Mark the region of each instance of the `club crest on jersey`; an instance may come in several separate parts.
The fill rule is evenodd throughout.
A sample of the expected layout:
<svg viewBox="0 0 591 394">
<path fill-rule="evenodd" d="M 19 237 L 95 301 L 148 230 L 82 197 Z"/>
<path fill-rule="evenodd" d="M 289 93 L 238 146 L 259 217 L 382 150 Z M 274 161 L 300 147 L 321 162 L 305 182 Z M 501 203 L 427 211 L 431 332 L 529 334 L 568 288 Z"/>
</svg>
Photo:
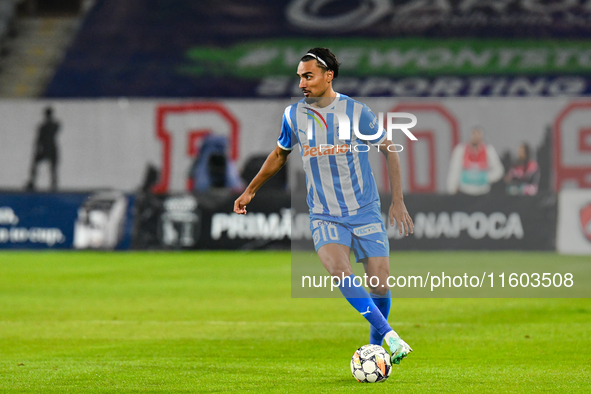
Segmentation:
<svg viewBox="0 0 591 394">
<path fill-rule="evenodd" d="M 591 242 L 591 203 L 588 203 L 587 205 L 580 209 L 580 220 L 582 228 L 582 231 L 586 238 Z"/>
</svg>

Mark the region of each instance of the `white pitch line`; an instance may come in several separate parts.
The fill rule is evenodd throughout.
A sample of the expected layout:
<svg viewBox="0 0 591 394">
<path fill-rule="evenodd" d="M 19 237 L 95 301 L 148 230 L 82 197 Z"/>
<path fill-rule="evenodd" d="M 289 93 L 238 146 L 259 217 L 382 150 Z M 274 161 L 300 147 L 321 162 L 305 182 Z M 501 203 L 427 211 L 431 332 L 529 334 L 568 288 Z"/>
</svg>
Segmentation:
<svg viewBox="0 0 591 394">
<path fill-rule="evenodd" d="M 182 325 L 190 326 L 215 325 L 242 325 L 246 326 L 251 325 L 278 326 L 367 326 L 367 322 L 363 321 L 355 322 L 297 322 L 275 321 L 156 321 L 152 320 L 148 321 L 128 320 L 68 320 L 64 321 L 0 321 L 0 325 L 63 325 L 79 325 L 90 324 L 113 325 Z M 414 322 L 391 322 L 390 325 L 395 326 L 413 326 L 418 324 L 423 327 L 436 327 L 443 326 L 447 327 L 454 326 L 458 327 L 469 325 L 461 323 L 436 323 Z"/>
</svg>

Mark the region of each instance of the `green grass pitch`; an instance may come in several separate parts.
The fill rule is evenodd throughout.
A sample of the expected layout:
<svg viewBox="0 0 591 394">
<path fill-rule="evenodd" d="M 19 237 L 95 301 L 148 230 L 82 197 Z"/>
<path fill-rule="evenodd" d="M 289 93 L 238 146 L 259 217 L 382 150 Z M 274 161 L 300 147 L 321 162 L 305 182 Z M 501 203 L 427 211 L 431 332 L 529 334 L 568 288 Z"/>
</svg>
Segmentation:
<svg viewBox="0 0 591 394">
<path fill-rule="evenodd" d="M 342 299 L 295 299 L 290 296 L 290 253 L 283 252 L 103 253 L 55 253 L 4 252 L 0 256 L 0 393 L 8 393 L 320 393 L 549 393 L 591 393 L 591 299 L 394 299 L 390 323 L 416 350 L 394 370 L 392 377 L 384 384 L 360 384 L 351 377 L 349 359 L 356 348 L 368 342 L 368 324 Z M 454 253 L 397 253 L 395 258 L 407 264 L 427 258 L 454 259 Z M 498 258 L 490 251 L 487 258 Z M 557 260 L 571 258 L 556 255 Z"/>
</svg>

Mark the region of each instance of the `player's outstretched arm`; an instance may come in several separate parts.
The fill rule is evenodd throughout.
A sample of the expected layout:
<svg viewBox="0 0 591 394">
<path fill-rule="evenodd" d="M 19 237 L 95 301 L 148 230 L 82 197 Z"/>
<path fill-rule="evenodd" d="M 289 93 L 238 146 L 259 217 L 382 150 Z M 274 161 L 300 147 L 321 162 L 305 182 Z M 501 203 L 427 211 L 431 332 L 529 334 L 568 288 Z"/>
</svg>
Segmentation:
<svg viewBox="0 0 591 394">
<path fill-rule="evenodd" d="M 246 207 L 250 202 L 262 185 L 282 168 L 286 162 L 290 151 L 280 148 L 278 145 L 269 155 L 259 171 L 247 187 L 243 194 L 235 200 L 234 207 L 234 211 L 238 214 L 246 214 Z"/>
<path fill-rule="evenodd" d="M 388 150 L 388 147 L 394 143 L 387 139 L 379 146 L 380 150 L 384 155 L 387 161 L 388 174 L 389 176 L 391 186 L 392 200 L 389 210 L 390 225 L 393 225 L 395 219 L 398 224 L 400 235 L 404 232 L 406 236 L 413 233 L 414 224 L 405 206 L 403 199 L 400 160 L 397 152 Z"/>
</svg>

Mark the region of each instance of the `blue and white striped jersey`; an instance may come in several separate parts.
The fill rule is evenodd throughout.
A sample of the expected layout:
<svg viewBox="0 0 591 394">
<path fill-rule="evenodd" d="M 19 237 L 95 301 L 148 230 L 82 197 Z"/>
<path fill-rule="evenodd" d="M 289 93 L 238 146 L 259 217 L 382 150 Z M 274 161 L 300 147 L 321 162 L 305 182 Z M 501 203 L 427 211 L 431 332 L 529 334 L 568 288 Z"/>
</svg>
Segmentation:
<svg viewBox="0 0 591 394">
<path fill-rule="evenodd" d="M 339 93 L 331 105 L 324 108 L 312 107 L 303 100 L 286 108 L 283 117 L 282 129 L 277 143 L 279 147 L 285 150 L 292 150 L 295 145 L 299 144 L 306 176 L 307 192 L 307 201 L 311 213 L 325 214 L 341 217 L 355 215 L 359 209 L 379 199 L 378 191 L 369 162 L 369 151 L 375 148 L 369 145 L 382 143 L 386 137 L 386 132 L 382 129 L 378 135 L 378 119 L 367 106 Z M 347 114 L 351 125 L 350 138 L 341 140 L 338 135 L 339 122 L 335 112 Z M 359 119 L 359 133 L 373 138 L 368 141 L 358 138 L 353 130 L 353 119 Z M 307 139 L 308 119 L 312 119 L 313 134 L 311 139 Z"/>
</svg>

